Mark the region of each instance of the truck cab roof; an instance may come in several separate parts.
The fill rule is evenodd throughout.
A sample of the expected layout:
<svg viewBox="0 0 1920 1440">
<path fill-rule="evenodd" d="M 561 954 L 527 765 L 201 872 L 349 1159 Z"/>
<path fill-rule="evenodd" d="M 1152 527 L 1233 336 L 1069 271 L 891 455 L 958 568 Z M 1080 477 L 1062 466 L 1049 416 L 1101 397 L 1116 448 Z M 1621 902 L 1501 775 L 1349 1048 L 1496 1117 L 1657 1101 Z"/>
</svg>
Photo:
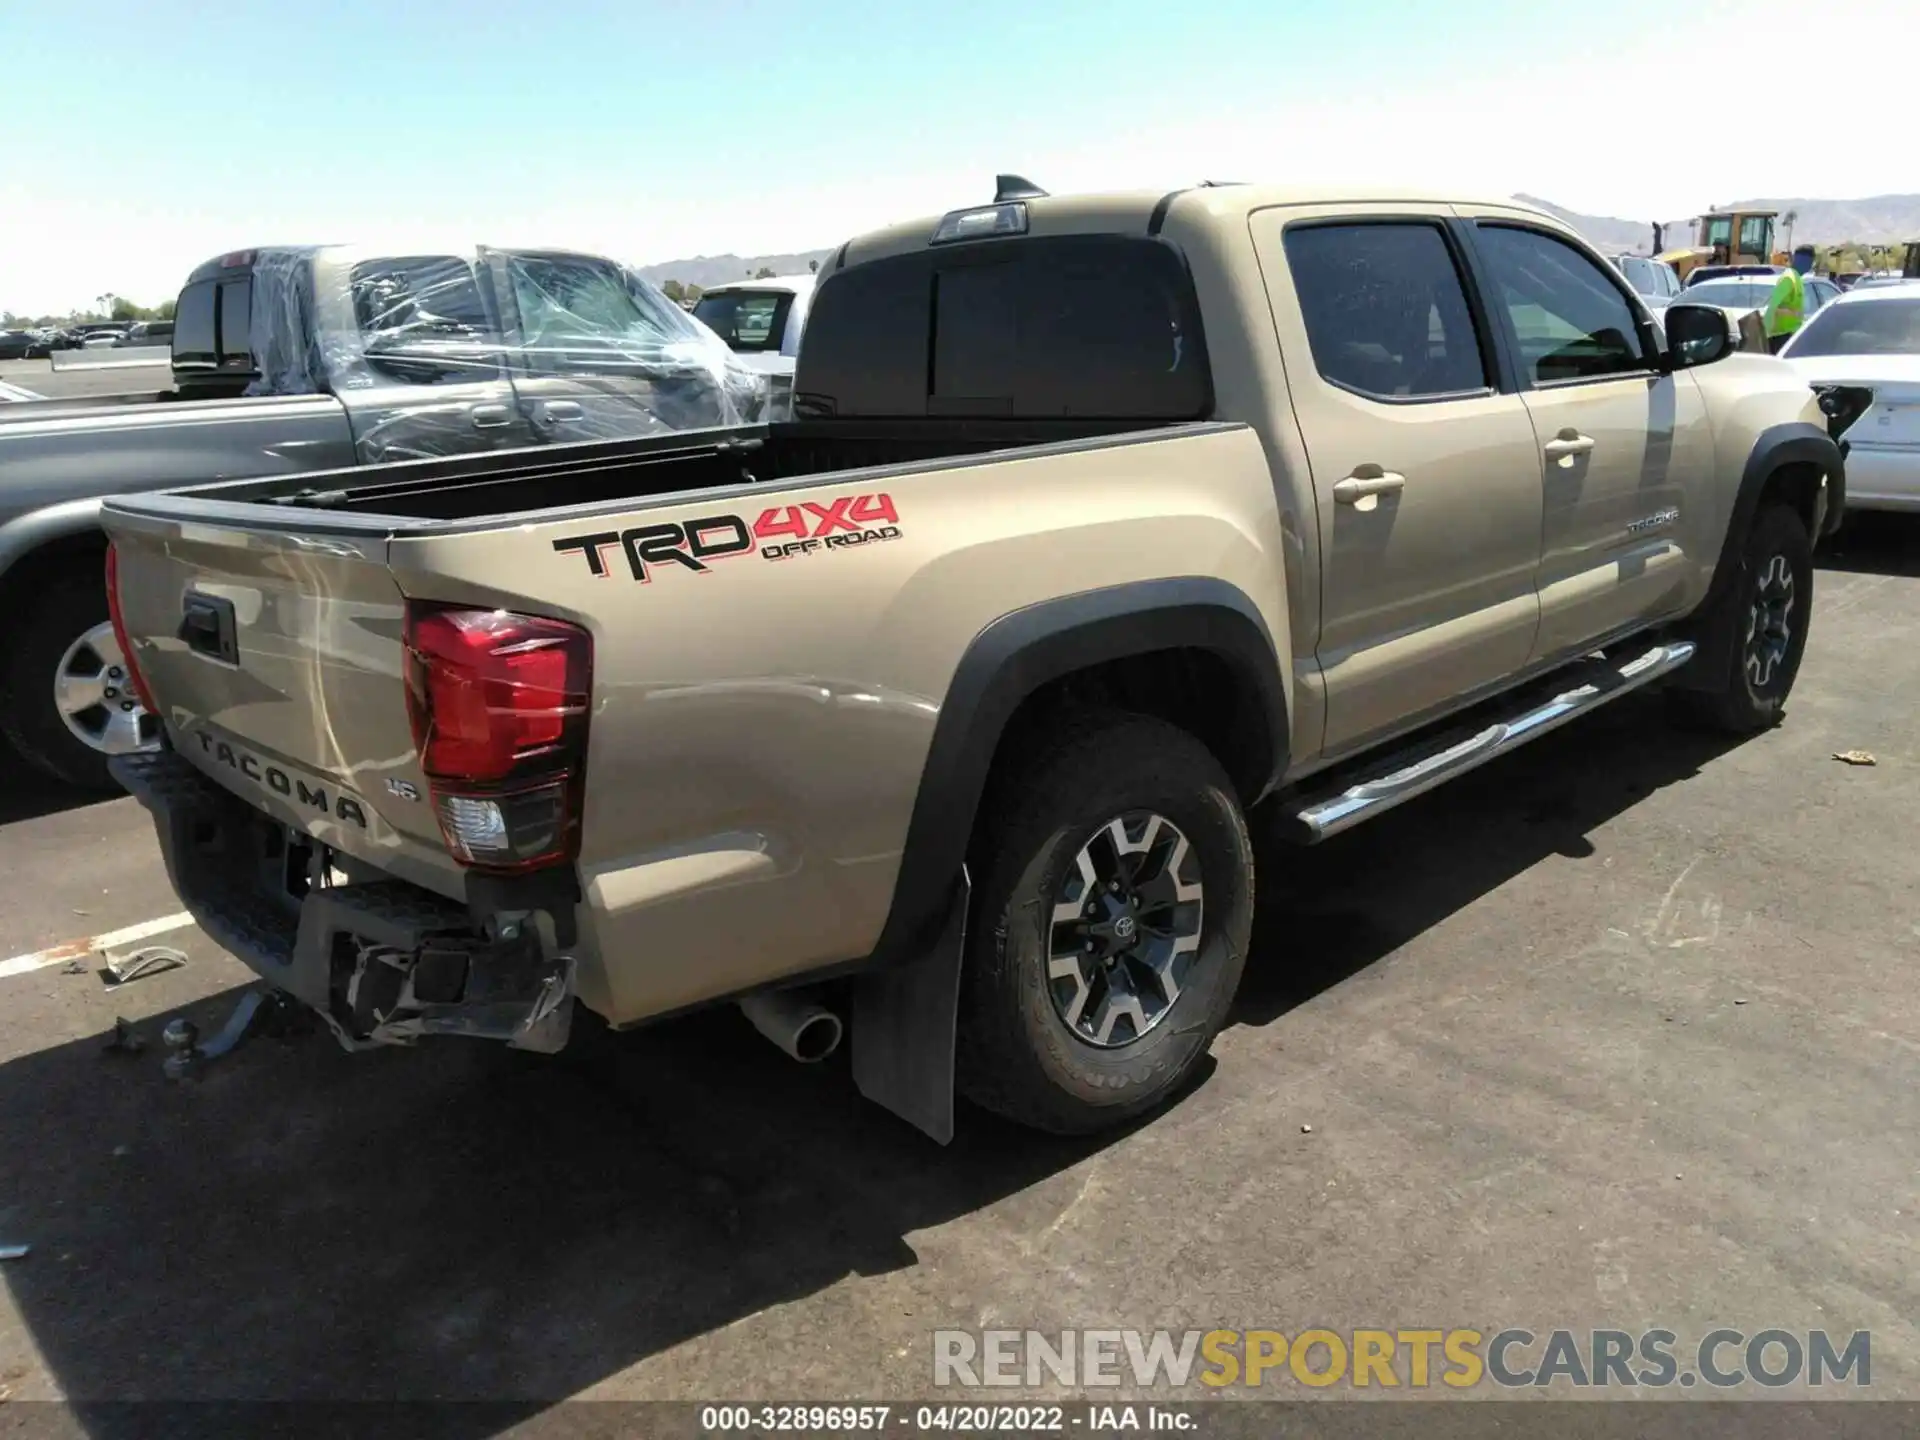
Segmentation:
<svg viewBox="0 0 1920 1440">
<path fill-rule="evenodd" d="M 1099 233 L 1157 234 L 1176 212 L 1199 223 L 1231 223 L 1254 211 L 1282 206 L 1402 203 L 1425 206 L 1467 205 L 1526 213 L 1561 229 L 1565 226 L 1548 212 L 1511 197 L 1481 197 L 1417 187 L 1316 186 L 1207 182 L 1176 190 L 1136 190 L 1053 195 L 1040 192 L 993 200 L 876 229 L 850 240 L 822 268 L 822 276 L 846 265 L 924 249 L 933 241 L 941 225 L 959 217 L 1007 206 L 1025 207 L 1024 234 L 1035 236 Z M 980 231 L 982 236 L 1003 232 Z"/>
</svg>

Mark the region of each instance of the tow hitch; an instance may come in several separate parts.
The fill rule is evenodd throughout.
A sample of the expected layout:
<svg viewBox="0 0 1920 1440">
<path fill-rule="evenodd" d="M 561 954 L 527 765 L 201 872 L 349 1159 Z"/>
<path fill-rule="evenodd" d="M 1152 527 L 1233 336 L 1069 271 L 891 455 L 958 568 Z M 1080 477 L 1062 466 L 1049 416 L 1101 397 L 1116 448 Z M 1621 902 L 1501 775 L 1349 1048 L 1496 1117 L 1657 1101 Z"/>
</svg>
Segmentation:
<svg viewBox="0 0 1920 1440">
<path fill-rule="evenodd" d="M 312 1013 L 284 992 L 268 987 L 256 987 L 243 996 L 216 1037 L 202 1046 L 197 1025 L 184 1017 L 177 1017 L 166 1025 L 161 1038 L 170 1052 L 162 1067 L 168 1080 L 200 1079 L 209 1065 L 239 1048 L 246 1040 L 259 1033 L 287 1036 L 302 1033 L 311 1028 Z"/>
</svg>

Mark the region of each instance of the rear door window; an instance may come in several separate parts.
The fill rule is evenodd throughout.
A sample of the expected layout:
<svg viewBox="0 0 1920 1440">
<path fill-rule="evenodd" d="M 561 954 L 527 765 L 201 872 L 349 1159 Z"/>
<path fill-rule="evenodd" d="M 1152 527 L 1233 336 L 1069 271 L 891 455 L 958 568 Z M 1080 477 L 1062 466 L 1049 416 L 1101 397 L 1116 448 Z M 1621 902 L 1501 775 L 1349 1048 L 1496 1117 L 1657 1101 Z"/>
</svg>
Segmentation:
<svg viewBox="0 0 1920 1440">
<path fill-rule="evenodd" d="M 1399 221 L 1296 225 L 1286 231 L 1284 243 L 1317 371 L 1329 383 L 1375 400 L 1408 401 L 1484 392 L 1489 384 L 1484 352 L 1469 309 L 1460 270 L 1439 224 Z"/>
<path fill-rule="evenodd" d="M 356 265 L 349 276 L 353 307 L 368 362 L 375 370 L 403 383 L 442 384 L 493 378 L 499 373 L 499 335 L 480 291 L 472 264 L 462 257 L 426 255 L 375 260 Z"/>
<path fill-rule="evenodd" d="M 1087 234 L 948 246 L 872 262 L 827 276 L 810 307 L 795 391 L 796 414 L 855 416 L 975 416 L 1181 420 L 1202 418 L 1212 410 L 1212 390 L 1198 308 L 1184 260 L 1170 245 L 1141 237 Z"/>
</svg>

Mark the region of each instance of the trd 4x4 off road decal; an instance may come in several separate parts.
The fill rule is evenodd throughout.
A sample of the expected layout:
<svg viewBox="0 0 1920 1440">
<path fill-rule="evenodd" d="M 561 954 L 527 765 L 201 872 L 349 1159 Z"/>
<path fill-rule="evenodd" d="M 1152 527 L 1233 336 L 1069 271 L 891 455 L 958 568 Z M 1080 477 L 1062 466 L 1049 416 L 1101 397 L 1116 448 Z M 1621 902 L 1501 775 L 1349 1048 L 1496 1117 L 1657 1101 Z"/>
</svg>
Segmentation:
<svg viewBox="0 0 1920 1440">
<path fill-rule="evenodd" d="M 604 578 L 610 573 L 607 551 L 617 548 L 624 556 L 635 582 L 651 583 L 656 566 L 681 567 L 701 575 L 709 572 L 712 562 L 749 555 L 757 549 L 761 559 L 772 561 L 899 539 L 898 514 L 888 493 L 844 496 L 826 503 L 806 502 L 764 509 L 750 524 L 744 516 L 729 514 L 572 536 L 552 541 L 555 552 L 583 554 L 592 576 Z"/>
</svg>

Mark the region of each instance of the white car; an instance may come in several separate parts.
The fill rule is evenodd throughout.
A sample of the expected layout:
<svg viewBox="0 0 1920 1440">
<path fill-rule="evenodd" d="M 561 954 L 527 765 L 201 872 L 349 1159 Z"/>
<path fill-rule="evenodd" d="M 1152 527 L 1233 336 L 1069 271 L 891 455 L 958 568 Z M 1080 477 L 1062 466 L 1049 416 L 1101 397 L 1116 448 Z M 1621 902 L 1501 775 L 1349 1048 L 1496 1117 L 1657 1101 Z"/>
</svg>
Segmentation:
<svg viewBox="0 0 1920 1440">
<path fill-rule="evenodd" d="M 1764 275 L 1729 275 L 1701 281 L 1687 287 L 1677 299 L 1686 303 L 1712 304 L 1731 311 L 1757 310 L 1764 312 L 1774 288 L 1775 277 Z M 1809 316 L 1815 315 L 1845 293 L 1832 281 L 1824 277 L 1808 275 L 1804 279 Z"/>
<path fill-rule="evenodd" d="M 1851 289 L 1811 318 L 1789 341 L 1779 354 L 1811 384 L 1846 454 L 1846 502 L 1847 508 L 1920 511 L 1920 284 Z"/>
<path fill-rule="evenodd" d="M 714 332 L 751 368 L 768 375 L 773 382 L 776 418 L 783 418 L 790 400 L 792 380 L 816 277 L 809 274 L 730 282 L 705 290 L 692 309 L 694 316 Z"/>
<path fill-rule="evenodd" d="M 1652 312 L 1659 314 L 1681 294 L 1682 284 L 1674 268 L 1665 261 L 1650 257 L 1624 254 L 1613 257 L 1613 263 Z"/>
</svg>

